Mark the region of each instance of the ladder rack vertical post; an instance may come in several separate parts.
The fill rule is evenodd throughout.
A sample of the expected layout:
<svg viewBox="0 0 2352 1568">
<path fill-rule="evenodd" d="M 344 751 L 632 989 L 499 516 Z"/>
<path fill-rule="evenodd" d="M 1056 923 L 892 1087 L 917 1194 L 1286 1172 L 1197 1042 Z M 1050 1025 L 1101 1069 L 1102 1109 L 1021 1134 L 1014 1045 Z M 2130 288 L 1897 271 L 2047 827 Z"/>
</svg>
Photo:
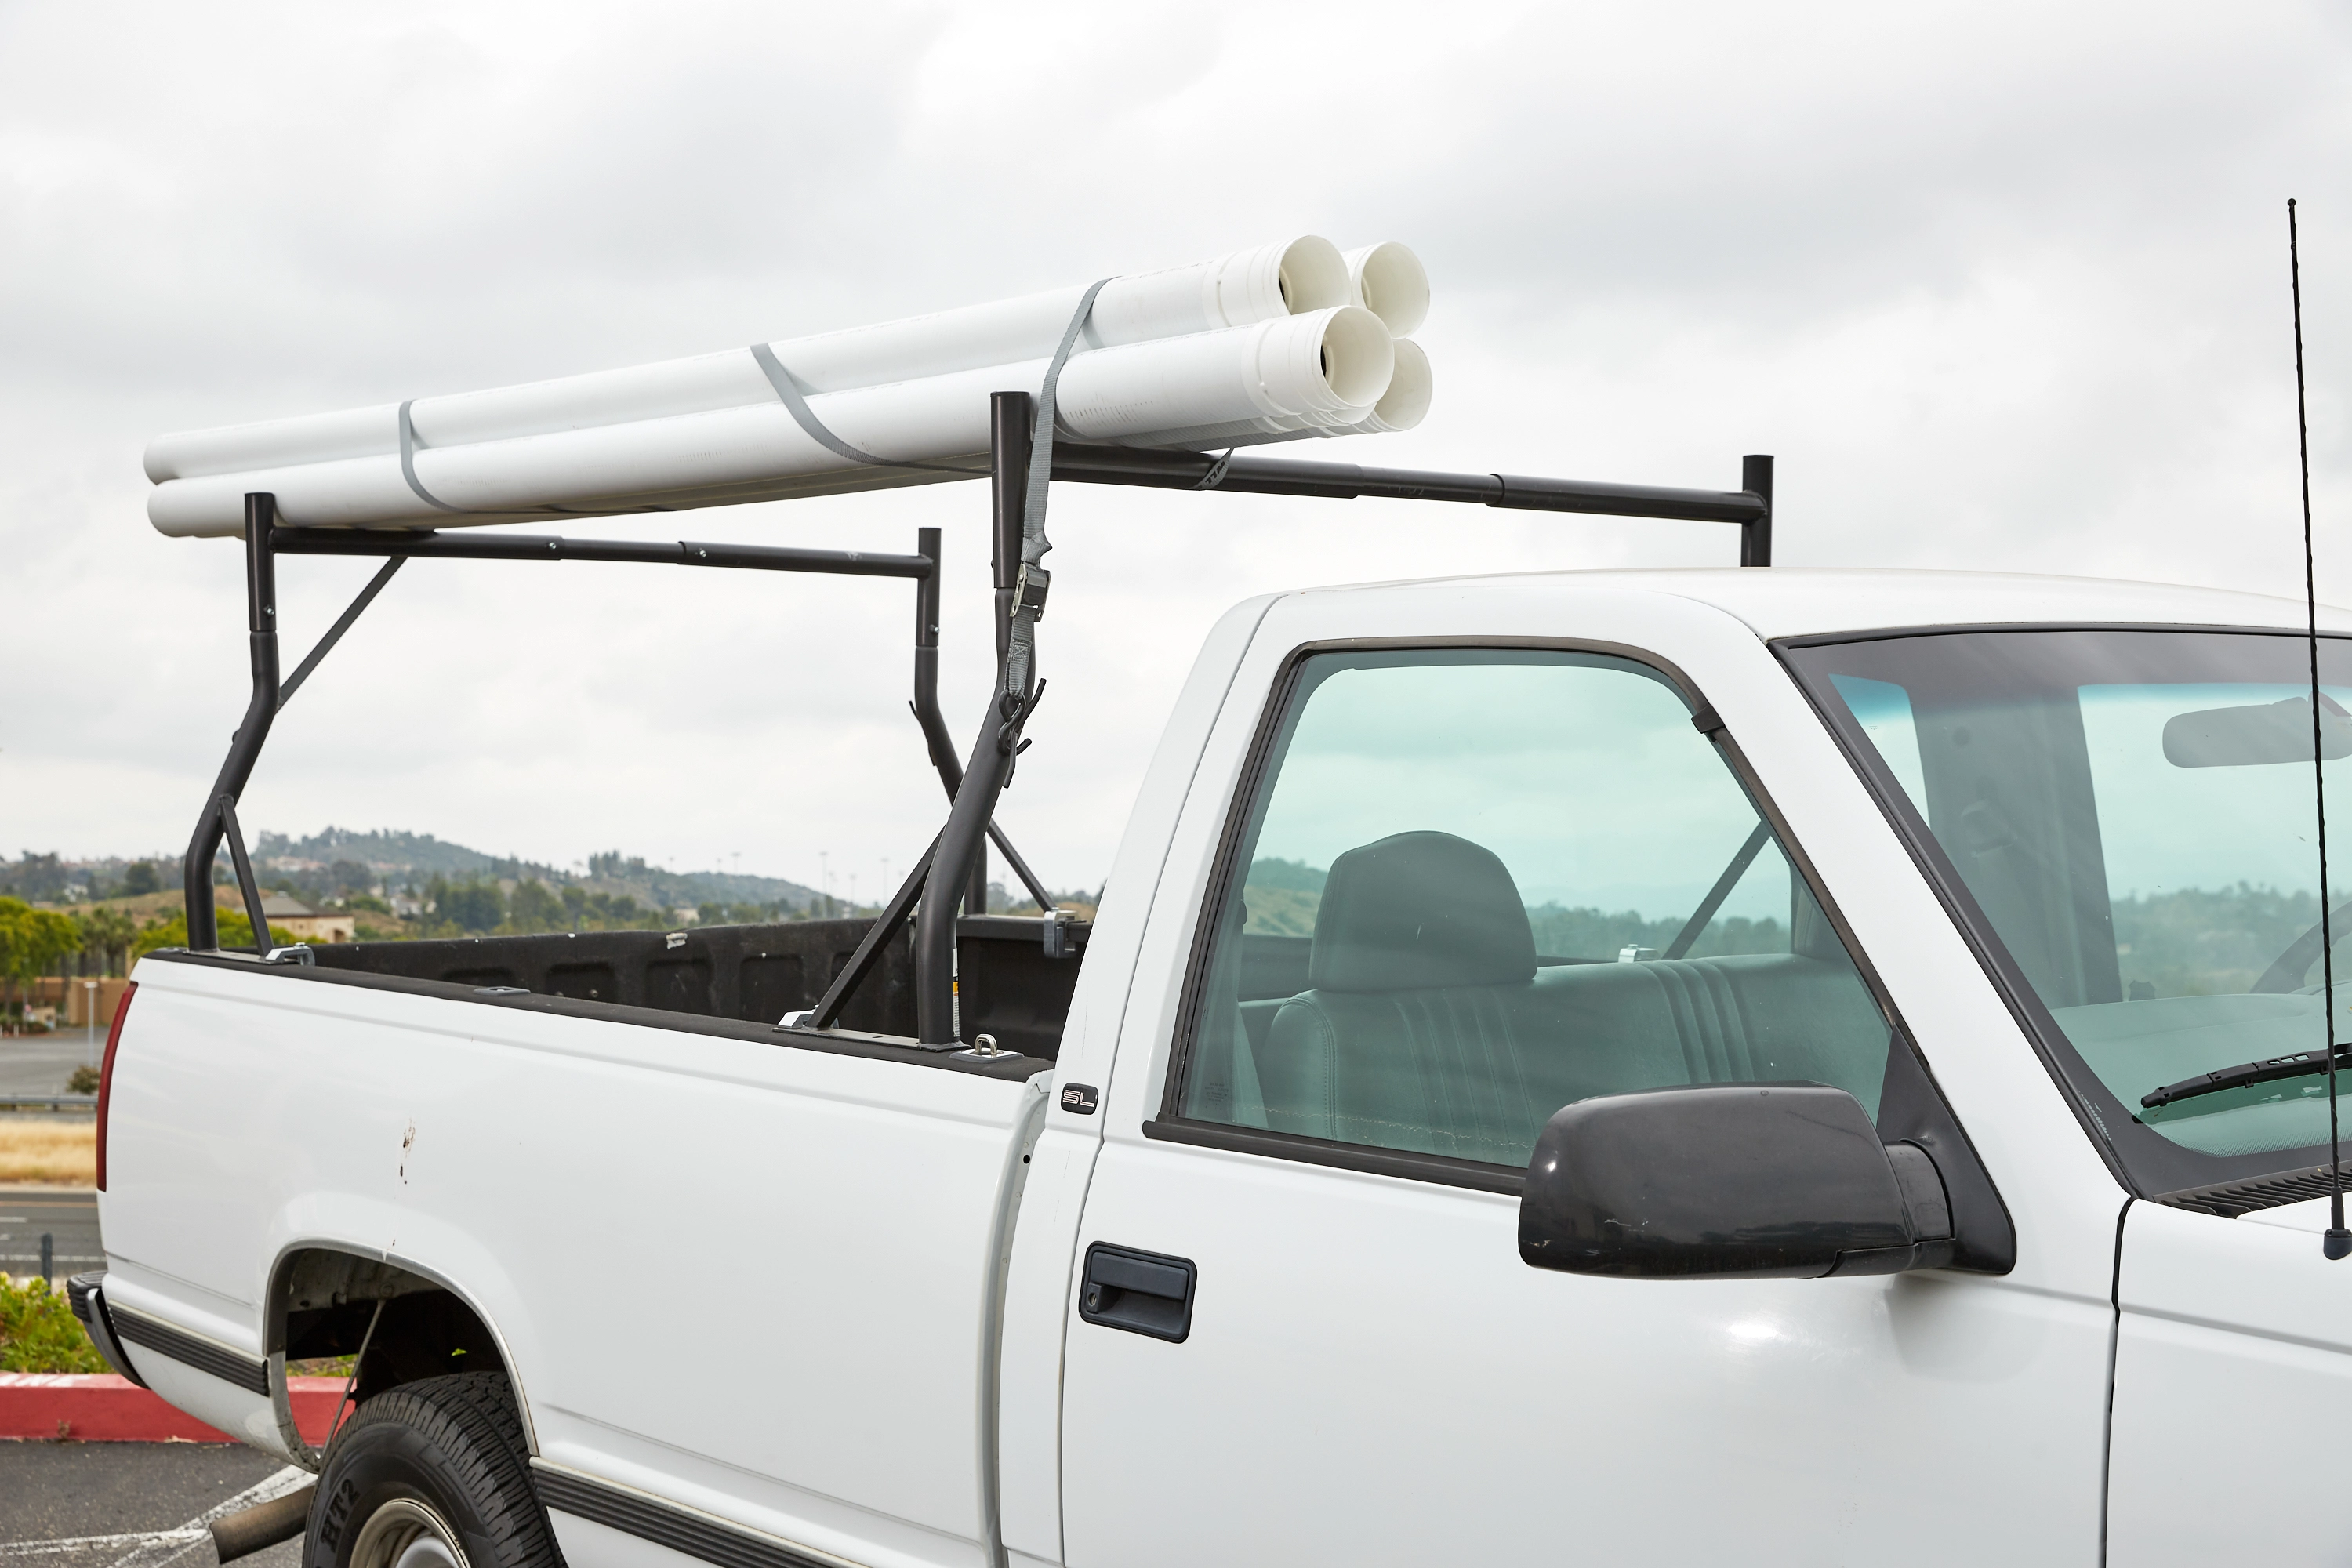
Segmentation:
<svg viewBox="0 0 2352 1568">
<path fill-rule="evenodd" d="M 1000 669 L 1007 656 L 1013 613 L 1013 595 L 1021 562 L 1024 510 L 1030 461 L 1030 438 L 1034 400 L 1026 392 L 1000 392 L 992 395 L 992 449 L 997 464 L 992 499 L 992 565 L 993 576 L 995 647 Z"/>
<path fill-rule="evenodd" d="M 1017 744 L 1018 710 L 1008 700 L 1002 702 L 1002 660 L 999 673 L 945 826 L 935 847 L 927 886 L 941 895 L 924 897 L 918 911 L 914 946 L 918 1042 L 927 1046 L 950 1046 L 961 1039 L 956 968 L 957 899 L 946 889 L 967 889 L 984 848 L 985 837 Z M 997 581 L 1006 584 L 999 601 L 1006 606 L 1001 626 L 1010 618 L 1011 581 L 1007 571 L 1018 573 L 1019 521 L 1025 500 L 1029 431 L 1027 395 L 998 393 L 992 399 L 992 496 Z M 985 913 L 984 894 L 971 912 Z"/>
<path fill-rule="evenodd" d="M 1034 400 L 1026 392 L 992 393 L 991 407 L 993 463 L 992 487 L 992 565 L 993 587 L 993 629 L 999 680 L 1007 655 L 1012 624 L 1013 591 L 1021 563 Z M 965 912 L 974 915 L 988 914 L 988 850 L 984 840 L 977 850 L 965 900 Z"/>
<path fill-rule="evenodd" d="M 1742 489 L 1758 496 L 1763 501 L 1763 512 L 1759 517 L 1741 524 L 1740 566 L 1768 567 L 1771 564 L 1774 458 L 1771 455 L 1747 455 L 1742 461 Z"/>
<path fill-rule="evenodd" d="M 934 527 L 918 529 L 917 553 L 930 562 L 930 572 L 917 581 L 912 711 L 925 736 L 927 753 L 951 799 L 961 774 L 938 702 L 939 638 L 940 605 L 941 531 Z"/>
<path fill-rule="evenodd" d="M 221 803 L 240 799 L 269 731 L 279 700 L 279 666 L 276 616 L 274 559 L 275 497 L 269 492 L 253 492 L 246 495 L 245 542 L 251 687 L 247 709 L 212 789 L 184 862 L 184 893 L 189 947 L 194 951 L 217 951 L 219 944 L 211 882 L 217 850 L 229 822 Z M 268 951 L 268 931 L 256 931 L 257 952 Z"/>
</svg>

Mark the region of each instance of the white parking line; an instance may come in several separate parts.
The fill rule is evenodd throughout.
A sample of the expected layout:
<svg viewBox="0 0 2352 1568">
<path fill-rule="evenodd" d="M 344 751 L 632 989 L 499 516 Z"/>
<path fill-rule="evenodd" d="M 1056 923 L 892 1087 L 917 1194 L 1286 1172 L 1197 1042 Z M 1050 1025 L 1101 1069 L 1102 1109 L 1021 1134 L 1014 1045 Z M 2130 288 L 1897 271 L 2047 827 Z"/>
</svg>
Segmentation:
<svg viewBox="0 0 2352 1568">
<path fill-rule="evenodd" d="M 102 1548 L 135 1548 L 159 1543 L 194 1543 L 209 1534 L 206 1530 L 183 1529 L 170 1531 L 63 1538 L 42 1541 L 0 1542 L 0 1560 L 99 1550 Z"/>
<path fill-rule="evenodd" d="M 211 1508 L 178 1528 L 164 1531 L 17 1542 L 0 1542 L 0 1561 L 86 1552 L 120 1551 L 110 1568 L 166 1568 L 200 1544 L 210 1542 L 209 1524 L 220 1518 L 289 1494 L 312 1482 L 311 1473 L 289 1465 L 253 1486 Z"/>
</svg>

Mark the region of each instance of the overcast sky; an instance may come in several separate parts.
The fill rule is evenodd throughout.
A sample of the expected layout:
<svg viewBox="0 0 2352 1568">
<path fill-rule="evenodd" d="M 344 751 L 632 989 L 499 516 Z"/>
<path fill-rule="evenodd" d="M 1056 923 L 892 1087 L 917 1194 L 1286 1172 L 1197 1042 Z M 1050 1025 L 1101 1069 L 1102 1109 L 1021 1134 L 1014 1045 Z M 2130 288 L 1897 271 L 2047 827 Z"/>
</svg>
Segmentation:
<svg viewBox="0 0 2352 1568">
<path fill-rule="evenodd" d="M 2352 592 L 2352 10 L 2319 5 L 445 5 L 0 4 L 0 851 L 176 852 L 246 700 L 238 549 L 152 531 L 139 453 L 160 432 L 506 384 L 738 345 L 1193 259 L 1297 232 L 1413 245 L 1432 271 L 1436 406 L 1420 431 L 1350 442 L 1354 460 L 1733 488 L 1743 451 L 1778 454 L 1783 563 L 1997 567 L 2301 591 L 2283 200 L 2302 197 L 2323 595 Z M 670 864 L 776 874 L 867 897 L 928 838 L 942 807 L 906 703 L 910 605 L 905 585 L 597 566 L 412 564 L 284 714 L 241 813 L 249 828 L 400 827 L 560 864 L 613 847 Z M 1002 819 L 1056 888 L 1100 878 L 1168 705 L 1213 617 L 1239 597 L 1284 586 L 1446 572 L 1732 561 L 1728 528 L 1064 488 L 1054 501 L 1055 600 L 1042 639 L 1053 694 Z M 701 513 L 698 536 L 904 550 L 923 524 L 948 531 L 947 699 L 960 738 L 984 700 L 985 491 L 947 487 Z M 280 575 L 289 666 L 368 574 L 362 563 L 290 561 Z"/>
</svg>

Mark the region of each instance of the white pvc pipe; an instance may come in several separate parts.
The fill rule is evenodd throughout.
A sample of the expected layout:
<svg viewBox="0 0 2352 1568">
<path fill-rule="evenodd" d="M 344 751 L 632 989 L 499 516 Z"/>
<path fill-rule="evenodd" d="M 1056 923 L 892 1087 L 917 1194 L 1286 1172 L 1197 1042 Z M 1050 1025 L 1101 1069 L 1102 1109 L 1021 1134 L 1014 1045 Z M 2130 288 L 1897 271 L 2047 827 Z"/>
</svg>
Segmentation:
<svg viewBox="0 0 2352 1568">
<path fill-rule="evenodd" d="M 671 417 L 773 402 L 773 389 L 745 352 L 732 351 L 496 389 L 415 400 L 410 417 L 419 442 L 437 448 Z M 1200 263 L 1115 279 L 1097 295 L 1081 348 L 1097 349 L 1275 321 L 1348 304 L 1352 291 L 1347 264 L 1330 241 L 1307 235 Z M 1084 298 L 1084 285 L 1011 300 L 775 342 L 770 348 L 805 394 L 832 393 L 1049 357 Z M 145 471 L 154 483 L 389 454 L 397 450 L 397 404 L 164 436 L 146 448 Z"/>
<path fill-rule="evenodd" d="M 413 459 L 418 484 L 460 513 L 445 512 L 416 496 L 394 452 L 168 480 L 150 494 L 149 518 L 164 534 L 225 536 L 241 532 L 245 493 L 273 491 L 280 521 L 296 526 L 449 526 L 546 521 L 548 510 L 585 515 L 740 502 L 923 483 L 986 471 L 991 392 L 1040 389 L 1048 361 L 1042 358 L 809 396 L 810 412 L 841 440 L 877 457 L 900 462 L 961 463 L 959 473 L 853 465 L 803 431 L 772 391 L 761 403 L 555 432 L 416 448 Z M 1168 431 L 1218 426 L 1323 430 L 1370 417 L 1393 375 L 1394 346 L 1377 316 L 1345 306 L 1244 326 L 1074 354 L 1058 384 L 1061 423 L 1083 439 L 1171 446 Z"/>
<path fill-rule="evenodd" d="M 1350 422 L 1318 426 L 1300 420 L 1266 420 L 1222 427 L 1205 434 L 1183 433 L 1181 438 L 1163 435 L 1144 445 L 1182 447 L 1203 451 L 1321 437 L 1401 432 L 1417 426 L 1427 415 L 1434 388 L 1426 353 L 1412 340 L 1394 339 L 1394 370 L 1388 388 L 1375 405 Z"/>
<path fill-rule="evenodd" d="M 1124 439 L 1127 444 L 1205 450 L 1369 431 L 1379 403 L 1395 372 L 1395 342 L 1370 311 L 1354 308 L 1334 315 L 1316 346 L 1332 391 L 1320 399 L 1293 399 L 1297 411 L 1262 407 L 1257 413 L 1233 418 L 1205 417 L 1198 424 L 1161 428 Z M 1370 402 L 1350 401 L 1378 386 Z"/>
<path fill-rule="evenodd" d="M 1344 259 L 1348 268 L 1350 301 L 1379 315 L 1393 334 L 1402 338 L 1418 330 L 1425 321 L 1431 296 L 1427 272 L 1416 254 L 1400 242 L 1385 242 L 1345 252 Z"/>
<path fill-rule="evenodd" d="M 1393 342 L 1376 316 L 1352 306 L 1247 328 L 1102 351 L 1070 361 L 1058 396 L 1064 424 L 1085 437 L 1152 445 L 1191 444 L 1227 430 L 1262 432 L 1329 427 L 1364 419 L 1385 391 L 1393 371 Z"/>
<path fill-rule="evenodd" d="M 1206 262 L 1119 279 L 1103 289 L 1090 316 L 1088 341 L 1094 346 L 1108 346 L 1182 335 L 1316 311 L 1350 303 L 1351 288 L 1345 260 L 1329 241 L 1311 236 L 1264 246 Z"/>
</svg>

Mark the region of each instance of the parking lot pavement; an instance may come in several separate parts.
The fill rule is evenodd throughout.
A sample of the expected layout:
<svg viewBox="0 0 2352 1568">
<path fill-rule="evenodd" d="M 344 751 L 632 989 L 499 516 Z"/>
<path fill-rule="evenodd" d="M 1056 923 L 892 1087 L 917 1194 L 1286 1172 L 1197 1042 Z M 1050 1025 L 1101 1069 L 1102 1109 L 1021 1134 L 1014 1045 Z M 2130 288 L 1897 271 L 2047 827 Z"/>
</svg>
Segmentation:
<svg viewBox="0 0 2352 1568">
<path fill-rule="evenodd" d="M 215 1550 L 203 1525 L 210 1518 L 276 1496 L 308 1479 L 278 1460 L 242 1446 L 190 1444 L 0 1442 L 0 1564 L 7 1568 L 213 1568 Z M 299 1568 L 302 1542 L 299 1538 L 239 1560 L 257 1568 Z"/>
<path fill-rule="evenodd" d="M 86 1189 L 37 1186 L 0 1186 L 0 1270 L 22 1279 L 37 1272 L 40 1259 L 40 1238 L 45 1232 L 52 1237 L 53 1277 L 59 1279 L 104 1266 L 95 1192 Z"/>
</svg>

